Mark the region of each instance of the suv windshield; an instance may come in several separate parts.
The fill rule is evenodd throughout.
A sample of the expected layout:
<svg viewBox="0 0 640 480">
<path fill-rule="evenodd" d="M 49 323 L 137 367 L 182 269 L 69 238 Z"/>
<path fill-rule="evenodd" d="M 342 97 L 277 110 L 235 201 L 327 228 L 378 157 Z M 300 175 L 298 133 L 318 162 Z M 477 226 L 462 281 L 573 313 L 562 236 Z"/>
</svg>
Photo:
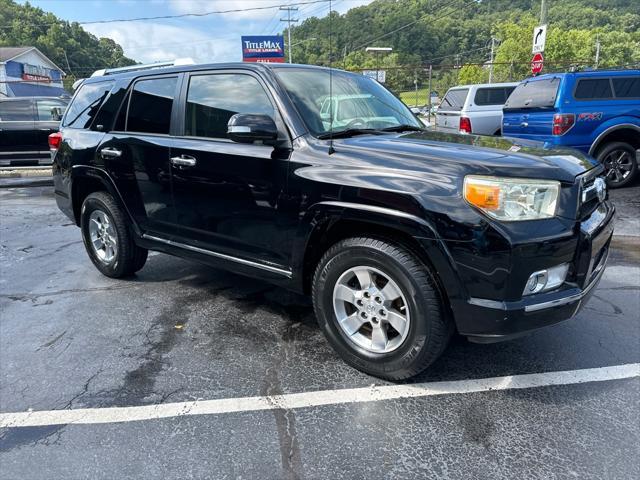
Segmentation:
<svg viewBox="0 0 640 480">
<path fill-rule="evenodd" d="M 376 81 L 367 77 L 339 71 L 333 71 L 331 90 L 329 70 L 283 68 L 275 70 L 277 75 L 313 136 L 322 136 L 329 133 L 333 119 L 333 134 L 350 129 L 382 129 L 404 125 L 420 129 L 422 126 L 405 105 Z"/>
<path fill-rule="evenodd" d="M 504 106 L 504 110 L 515 109 L 550 108 L 554 106 L 560 81 L 560 77 L 551 78 L 533 81 L 526 81 L 517 86 L 508 98 Z"/>
</svg>

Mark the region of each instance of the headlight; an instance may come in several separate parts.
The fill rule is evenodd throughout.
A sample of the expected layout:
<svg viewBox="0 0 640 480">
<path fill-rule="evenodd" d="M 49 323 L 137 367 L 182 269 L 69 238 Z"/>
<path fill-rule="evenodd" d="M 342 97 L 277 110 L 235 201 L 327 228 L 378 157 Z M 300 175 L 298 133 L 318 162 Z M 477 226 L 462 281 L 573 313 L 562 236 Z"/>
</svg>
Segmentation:
<svg viewBox="0 0 640 480">
<path fill-rule="evenodd" d="M 516 221 L 552 218 L 555 214 L 560 187 L 560 183 L 555 181 L 493 177 L 487 176 L 476 176 L 472 175 L 465 177 L 464 185 L 464 197 L 468 203 L 478 208 L 491 217 L 503 221 Z"/>
</svg>

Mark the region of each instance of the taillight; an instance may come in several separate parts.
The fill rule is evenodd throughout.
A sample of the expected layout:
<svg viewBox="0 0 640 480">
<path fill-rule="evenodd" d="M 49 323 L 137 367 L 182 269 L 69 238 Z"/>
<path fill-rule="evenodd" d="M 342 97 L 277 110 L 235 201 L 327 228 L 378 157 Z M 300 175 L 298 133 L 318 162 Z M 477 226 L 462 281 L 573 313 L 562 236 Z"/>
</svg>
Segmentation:
<svg viewBox="0 0 640 480">
<path fill-rule="evenodd" d="M 575 115 L 570 113 L 571 114 L 555 114 L 553 118 L 553 124 L 552 135 L 559 136 L 564 134 L 571 129 L 575 122 Z"/>
<path fill-rule="evenodd" d="M 472 133 L 471 126 L 471 122 L 469 118 L 465 117 L 460 117 L 459 127 L 459 131 L 463 133 Z"/>
<path fill-rule="evenodd" d="M 56 132 L 54 133 L 53 133 L 48 136 L 48 140 L 49 148 L 53 150 L 57 150 L 59 147 L 62 141 L 62 135 L 60 132 Z"/>
</svg>

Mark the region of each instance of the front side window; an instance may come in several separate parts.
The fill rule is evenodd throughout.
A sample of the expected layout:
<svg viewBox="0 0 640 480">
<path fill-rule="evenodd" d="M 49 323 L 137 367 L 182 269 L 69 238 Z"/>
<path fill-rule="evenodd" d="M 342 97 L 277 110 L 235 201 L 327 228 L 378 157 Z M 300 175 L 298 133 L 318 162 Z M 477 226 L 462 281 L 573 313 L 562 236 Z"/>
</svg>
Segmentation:
<svg viewBox="0 0 640 480">
<path fill-rule="evenodd" d="M 444 98 L 441 103 L 440 110 L 447 111 L 451 110 L 456 111 L 460 111 L 463 107 L 467 97 L 469 89 L 456 89 L 454 90 L 449 90 L 446 94 Z"/>
<path fill-rule="evenodd" d="M 325 136 L 331 130 L 335 133 L 353 128 L 362 129 L 381 129 L 407 125 L 421 129 L 421 124 L 403 103 L 376 81 L 365 76 L 334 70 L 330 76 L 328 69 L 281 68 L 276 70 L 277 77 L 291 99 L 310 132 L 315 136 Z M 333 106 L 329 107 L 331 101 Z"/>
<path fill-rule="evenodd" d="M 39 99 L 36 101 L 37 113 L 37 117 L 38 121 L 60 121 L 62 115 L 66 109 L 67 105 L 65 102 L 57 100 L 45 99 Z"/>
<path fill-rule="evenodd" d="M 171 114 L 178 78 L 174 77 L 162 78 L 147 79 L 136 82 L 131 94 L 126 124 L 126 131 L 133 132 L 159 134 L 170 134 Z"/>
<path fill-rule="evenodd" d="M 0 101 L 0 121 L 34 121 L 34 113 L 31 100 L 13 100 L 11 101 Z"/>
<path fill-rule="evenodd" d="M 103 102 L 109 93 L 113 85 L 113 81 L 105 82 L 87 84 L 83 84 L 77 92 L 68 108 L 63 120 L 63 126 L 68 127 L 81 129 L 90 127 Z"/>
<path fill-rule="evenodd" d="M 616 98 L 640 98 L 640 75 L 635 77 L 619 77 L 612 80 Z"/>
<path fill-rule="evenodd" d="M 609 78 L 600 78 L 598 79 L 585 79 L 579 80 L 574 94 L 574 98 L 579 100 L 602 99 L 608 99 L 612 98 L 612 93 Z"/>
<path fill-rule="evenodd" d="M 274 108 L 265 91 L 257 79 L 249 75 L 243 74 L 222 74 L 197 75 L 190 78 L 187 96 L 185 127 L 185 135 L 192 136 L 214 138 L 228 138 L 227 131 L 227 125 L 230 118 L 236 113 L 251 114 L 263 114 L 274 118 Z"/>
</svg>

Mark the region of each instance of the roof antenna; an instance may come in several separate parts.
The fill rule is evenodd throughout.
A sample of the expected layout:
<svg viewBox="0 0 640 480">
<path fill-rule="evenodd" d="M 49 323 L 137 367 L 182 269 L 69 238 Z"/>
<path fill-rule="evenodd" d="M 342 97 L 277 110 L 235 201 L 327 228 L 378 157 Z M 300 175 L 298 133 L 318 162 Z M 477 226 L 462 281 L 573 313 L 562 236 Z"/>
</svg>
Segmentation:
<svg viewBox="0 0 640 480">
<path fill-rule="evenodd" d="M 329 76 L 330 83 L 329 88 L 330 121 L 329 140 L 329 147 L 328 154 L 331 155 L 336 152 L 333 146 L 333 134 L 334 112 L 334 105 L 332 93 L 332 0 L 329 0 L 329 67 L 330 71 Z"/>
</svg>

